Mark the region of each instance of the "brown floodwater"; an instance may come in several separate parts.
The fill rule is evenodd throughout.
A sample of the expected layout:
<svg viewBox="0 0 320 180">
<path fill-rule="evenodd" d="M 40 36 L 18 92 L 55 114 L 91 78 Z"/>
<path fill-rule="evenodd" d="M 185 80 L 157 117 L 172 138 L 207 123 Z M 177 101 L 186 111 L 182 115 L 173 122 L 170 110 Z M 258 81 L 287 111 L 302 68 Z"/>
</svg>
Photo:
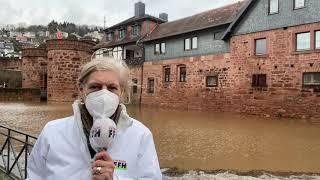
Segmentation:
<svg viewBox="0 0 320 180">
<path fill-rule="evenodd" d="M 161 167 L 175 167 L 186 170 L 193 169 L 213 170 L 218 169 L 229 169 L 242 171 L 255 170 L 282 171 L 307 172 L 320 172 L 320 119 L 312 122 L 306 120 L 292 119 L 262 118 L 262 117 L 239 114 L 208 112 L 194 112 L 167 110 L 134 106 L 129 106 L 128 111 L 131 116 L 141 121 L 152 131 L 154 138 Z M 72 115 L 71 103 L 55 104 L 23 102 L 0 102 L 0 124 L 8 126 L 31 134 L 38 135 L 42 128 L 48 121 Z"/>
</svg>

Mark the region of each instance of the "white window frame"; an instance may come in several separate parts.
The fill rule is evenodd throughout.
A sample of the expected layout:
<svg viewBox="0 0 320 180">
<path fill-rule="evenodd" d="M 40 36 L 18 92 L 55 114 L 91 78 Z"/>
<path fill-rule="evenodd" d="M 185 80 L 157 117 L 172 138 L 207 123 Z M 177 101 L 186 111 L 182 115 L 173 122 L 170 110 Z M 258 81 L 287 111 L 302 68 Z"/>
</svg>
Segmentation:
<svg viewBox="0 0 320 180">
<path fill-rule="evenodd" d="M 119 39 L 123 39 L 126 35 L 126 33 L 125 29 L 120 29 L 119 32 Z"/>
<path fill-rule="evenodd" d="M 255 39 L 255 55 L 259 56 L 260 55 L 266 55 L 267 53 L 267 48 L 268 50 L 267 45 L 267 39 L 265 38 L 258 38 L 260 39 Z M 265 42 L 265 47 L 264 48 L 265 52 L 263 53 L 261 53 L 257 52 L 257 47 L 259 46 L 257 46 L 259 41 L 261 41 L 264 40 Z"/>
<path fill-rule="evenodd" d="M 279 12 L 279 0 L 268 0 L 268 14 L 270 15 L 274 14 L 278 14 Z M 277 5 L 277 7 L 276 12 L 274 9 L 273 12 L 271 8 L 273 7 L 271 5 L 273 4 L 270 4 L 274 1 L 276 1 Z"/>
<path fill-rule="evenodd" d="M 318 31 L 315 31 L 315 49 L 320 49 L 320 30 L 316 30 Z"/>
<path fill-rule="evenodd" d="M 198 47 L 198 37 L 196 36 L 194 37 L 193 37 L 191 41 L 192 42 L 191 45 L 192 50 L 193 49 L 197 49 Z"/>
<path fill-rule="evenodd" d="M 300 9 L 305 7 L 305 2 L 306 4 L 305 0 L 294 0 L 294 9 Z M 296 5 L 300 5 L 296 3 L 302 1 L 303 3 L 303 5 L 298 6 Z"/>
<path fill-rule="evenodd" d="M 311 32 L 302 32 L 300 33 L 296 33 L 295 36 L 295 41 L 296 43 L 295 42 L 296 47 L 296 51 L 304 51 L 311 50 Z M 305 48 L 299 48 L 299 41 L 301 43 L 307 39 L 304 37 L 300 37 L 299 39 L 299 35 L 303 35 L 304 34 L 309 34 L 309 40 L 308 47 Z M 301 44 L 300 46 L 301 47 Z"/>
</svg>

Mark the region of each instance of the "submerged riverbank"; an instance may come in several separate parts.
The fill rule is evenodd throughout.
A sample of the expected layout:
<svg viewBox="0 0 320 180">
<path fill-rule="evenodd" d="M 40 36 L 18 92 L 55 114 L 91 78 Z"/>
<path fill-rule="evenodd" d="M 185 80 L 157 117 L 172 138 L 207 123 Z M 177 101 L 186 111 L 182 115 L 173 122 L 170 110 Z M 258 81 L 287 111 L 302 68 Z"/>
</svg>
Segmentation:
<svg viewBox="0 0 320 180">
<path fill-rule="evenodd" d="M 231 170 L 211 170 L 206 171 L 196 170 L 185 171 L 183 170 L 179 170 L 176 168 L 164 168 L 162 170 L 164 177 L 163 179 L 174 180 L 307 180 L 320 180 L 320 173 L 288 172 L 273 172 L 261 170 L 255 170 L 243 172 L 239 171 Z"/>
</svg>

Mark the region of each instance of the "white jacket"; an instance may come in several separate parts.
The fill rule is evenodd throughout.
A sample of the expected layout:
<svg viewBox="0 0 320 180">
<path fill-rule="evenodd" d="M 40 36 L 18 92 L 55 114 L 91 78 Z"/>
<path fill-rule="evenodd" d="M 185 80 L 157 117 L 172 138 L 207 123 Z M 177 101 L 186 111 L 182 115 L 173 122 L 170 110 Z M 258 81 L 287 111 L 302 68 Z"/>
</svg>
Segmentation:
<svg viewBox="0 0 320 180">
<path fill-rule="evenodd" d="M 92 174 L 91 165 L 92 161 L 86 142 L 86 138 L 83 131 L 77 101 L 73 104 L 74 116 L 52 121 L 46 124 L 34 146 L 28 160 L 28 180 L 92 180 Z M 151 132 L 141 123 L 129 117 L 127 114 L 124 105 L 117 126 L 117 133 L 113 145 L 108 151 L 115 163 L 116 167 L 114 174 L 114 180 L 121 179 L 125 180 L 140 179 L 161 180 L 162 178 L 158 160 Z"/>
</svg>

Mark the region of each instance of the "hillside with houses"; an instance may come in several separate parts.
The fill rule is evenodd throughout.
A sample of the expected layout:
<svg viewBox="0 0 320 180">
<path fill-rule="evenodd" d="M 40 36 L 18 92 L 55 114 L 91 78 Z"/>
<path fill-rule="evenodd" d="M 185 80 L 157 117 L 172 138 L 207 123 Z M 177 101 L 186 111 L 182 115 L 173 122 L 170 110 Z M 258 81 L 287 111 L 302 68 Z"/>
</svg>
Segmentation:
<svg viewBox="0 0 320 180">
<path fill-rule="evenodd" d="M 47 40 L 52 39 L 59 39 L 90 40 L 95 42 L 99 42 L 102 38 L 102 28 L 96 26 L 78 25 L 71 23 L 67 22 L 59 23 L 53 20 L 47 26 L 41 25 L 37 25 L 25 26 L 19 25 L 18 27 L 14 25 L 3 25 L 0 28 L 0 57 L 4 57 L 21 58 L 21 53 L 23 48 L 31 48 L 40 46 L 42 44 Z"/>
</svg>

